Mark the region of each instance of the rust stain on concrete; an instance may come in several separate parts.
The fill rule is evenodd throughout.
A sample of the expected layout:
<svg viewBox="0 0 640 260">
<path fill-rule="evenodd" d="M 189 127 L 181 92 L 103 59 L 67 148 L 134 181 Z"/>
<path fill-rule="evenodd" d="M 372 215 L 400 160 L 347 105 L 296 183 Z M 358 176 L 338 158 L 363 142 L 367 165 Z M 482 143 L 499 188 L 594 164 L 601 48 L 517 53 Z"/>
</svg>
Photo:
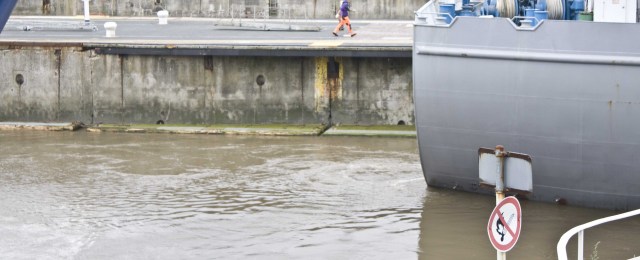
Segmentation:
<svg viewBox="0 0 640 260">
<path fill-rule="evenodd" d="M 328 67 L 329 57 L 317 57 L 315 60 L 315 78 L 314 87 L 315 91 L 314 95 L 315 103 L 315 111 L 321 111 L 328 107 L 329 103 L 329 99 L 334 100 L 341 100 L 343 96 L 342 93 L 342 84 L 344 77 L 344 70 L 342 65 L 343 63 L 341 58 L 336 58 L 336 62 L 338 63 L 339 76 L 335 79 L 328 79 Z"/>
</svg>

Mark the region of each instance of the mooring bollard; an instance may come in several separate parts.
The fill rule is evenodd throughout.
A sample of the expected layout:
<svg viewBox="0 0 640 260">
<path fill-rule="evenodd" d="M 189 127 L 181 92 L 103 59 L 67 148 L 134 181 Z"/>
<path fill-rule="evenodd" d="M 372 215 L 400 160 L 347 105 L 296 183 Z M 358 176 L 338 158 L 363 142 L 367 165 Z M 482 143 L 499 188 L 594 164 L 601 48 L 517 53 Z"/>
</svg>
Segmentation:
<svg viewBox="0 0 640 260">
<path fill-rule="evenodd" d="M 168 23 L 168 17 L 169 15 L 168 11 L 164 10 L 160 11 L 159 10 L 157 14 L 159 19 L 159 24 L 164 25 Z"/>
<path fill-rule="evenodd" d="M 104 25 L 104 27 L 106 31 L 106 37 L 114 37 L 116 36 L 115 31 L 116 33 L 117 24 L 114 22 L 106 22 Z"/>
</svg>

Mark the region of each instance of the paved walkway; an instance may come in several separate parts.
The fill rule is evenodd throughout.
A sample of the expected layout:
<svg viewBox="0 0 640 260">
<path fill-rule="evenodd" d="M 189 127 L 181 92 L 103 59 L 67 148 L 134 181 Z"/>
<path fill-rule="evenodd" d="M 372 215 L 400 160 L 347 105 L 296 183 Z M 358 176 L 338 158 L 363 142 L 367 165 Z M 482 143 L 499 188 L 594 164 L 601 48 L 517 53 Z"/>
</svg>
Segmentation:
<svg viewBox="0 0 640 260">
<path fill-rule="evenodd" d="M 0 44 L 26 42 L 33 43 L 70 43 L 124 45 L 235 45 L 299 46 L 348 47 L 395 47 L 412 48 L 413 20 L 394 21 L 352 20 L 353 30 L 358 33 L 356 37 L 335 37 L 330 33 L 337 24 L 336 20 L 274 20 L 191 18 L 169 18 L 167 25 L 160 25 L 157 18 L 130 18 L 124 17 L 102 18 L 94 18 L 90 21 L 98 31 L 92 31 L 83 25 L 83 17 L 28 17 L 12 16 L 0 36 Z M 116 37 L 106 37 L 104 25 L 107 21 L 117 23 Z M 273 28 L 281 29 L 268 31 L 259 28 L 259 24 L 267 24 Z M 281 30 L 290 26 L 292 30 Z M 241 22 L 245 26 L 238 26 Z M 24 31 L 25 27 L 31 31 Z M 310 30 L 315 27 L 319 30 Z"/>
</svg>

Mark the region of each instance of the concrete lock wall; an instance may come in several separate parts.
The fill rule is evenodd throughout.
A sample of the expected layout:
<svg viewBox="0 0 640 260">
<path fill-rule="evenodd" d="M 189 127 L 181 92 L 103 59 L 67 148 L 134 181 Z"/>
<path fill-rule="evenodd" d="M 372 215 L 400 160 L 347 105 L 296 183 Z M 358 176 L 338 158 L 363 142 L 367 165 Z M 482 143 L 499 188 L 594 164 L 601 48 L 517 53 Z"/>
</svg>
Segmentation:
<svg viewBox="0 0 640 260">
<path fill-rule="evenodd" d="M 155 16 L 158 10 L 168 10 L 171 17 L 215 17 L 219 18 L 230 17 L 256 17 L 307 19 L 333 19 L 339 6 L 339 0 L 182 0 L 178 1 L 168 0 L 90 0 L 90 14 L 97 15 L 122 16 Z M 352 19 L 414 19 L 414 12 L 427 2 L 426 0 L 350 0 L 353 11 L 350 15 Z M 83 2 L 79 0 L 20 0 L 13 13 L 17 15 L 83 15 Z"/>
<path fill-rule="evenodd" d="M 88 56 L 77 49 L 71 48 L 59 49 L 34 48 L 26 50 L 0 50 L 0 59 L 3 63 L 0 72 L 1 85 L 0 94 L 1 101 L 0 108 L 3 119 L 17 119 L 25 121 L 49 121 L 57 119 L 64 120 L 69 120 L 81 118 L 88 113 L 90 106 L 90 92 L 85 84 L 88 75 L 77 68 L 85 68 L 88 61 Z"/>
<path fill-rule="evenodd" d="M 81 121 L 87 123 L 156 123 L 161 120 L 168 124 L 221 124 L 225 123 L 246 124 L 282 123 L 291 124 L 329 124 L 394 125 L 400 123 L 413 124 L 411 58 L 405 58 L 257 57 L 170 56 L 97 55 L 91 50 L 84 50 L 79 47 L 23 47 L 0 50 L 0 58 L 6 66 L 0 67 L 0 121 L 39 121 L 44 122 Z"/>
</svg>

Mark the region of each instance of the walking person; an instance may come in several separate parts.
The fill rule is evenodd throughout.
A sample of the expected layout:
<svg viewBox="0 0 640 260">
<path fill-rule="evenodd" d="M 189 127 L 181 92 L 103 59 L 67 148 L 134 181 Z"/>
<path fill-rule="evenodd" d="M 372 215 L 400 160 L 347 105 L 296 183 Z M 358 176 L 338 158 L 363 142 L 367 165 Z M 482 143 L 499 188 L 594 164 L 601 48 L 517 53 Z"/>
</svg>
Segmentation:
<svg viewBox="0 0 640 260">
<path fill-rule="evenodd" d="M 346 0 L 340 0 L 335 17 L 337 19 L 338 23 L 340 23 L 342 19 L 340 13 L 341 15 L 341 11 L 340 8 L 342 5 L 342 3 Z M 343 31 L 344 30 L 344 26 L 343 26 L 339 28 L 339 31 Z"/>
<path fill-rule="evenodd" d="M 332 32 L 334 36 L 338 36 L 338 31 L 342 26 L 346 25 L 348 32 L 351 37 L 353 37 L 357 34 L 352 31 L 352 29 L 349 17 L 349 2 L 348 0 L 344 0 L 341 5 L 339 13 L 340 13 L 340 21 L 337 27 Z"/>
</svg>

